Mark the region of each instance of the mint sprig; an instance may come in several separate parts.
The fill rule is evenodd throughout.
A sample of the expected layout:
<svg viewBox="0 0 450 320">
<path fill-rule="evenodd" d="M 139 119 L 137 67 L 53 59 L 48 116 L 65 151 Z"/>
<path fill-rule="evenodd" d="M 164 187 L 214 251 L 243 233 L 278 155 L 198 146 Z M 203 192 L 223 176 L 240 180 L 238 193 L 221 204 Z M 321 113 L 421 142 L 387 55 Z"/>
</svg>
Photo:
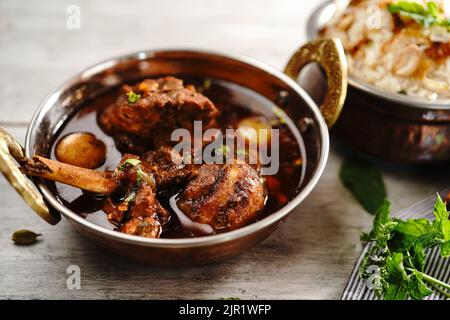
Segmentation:
<svg viewBox="0 0 450 320">
<path fill-rule="evenodd" d="M 450 227 L 449 214 L 444 203 L 438 194 L 433 211 L 435 217 L 434 221 L 422 218 L 403 220 L 390 218 L 390 203 L 386 198 L 378 210 L 374 220 L 373 229 L 370 233 L 362 236 L 363 240 L 375 243 L 366 254 L 360 267 L 360 274 L 362 278 L 370 280 L 377 295 L 387 300 L 422 299 L 434 292 L 438 292 L 450 299 L 450 285 L 425 273 L 425 265 L 428 249 L 439 246 L 441 256 L 447 259 L 450 255 Z"/>
</svg>

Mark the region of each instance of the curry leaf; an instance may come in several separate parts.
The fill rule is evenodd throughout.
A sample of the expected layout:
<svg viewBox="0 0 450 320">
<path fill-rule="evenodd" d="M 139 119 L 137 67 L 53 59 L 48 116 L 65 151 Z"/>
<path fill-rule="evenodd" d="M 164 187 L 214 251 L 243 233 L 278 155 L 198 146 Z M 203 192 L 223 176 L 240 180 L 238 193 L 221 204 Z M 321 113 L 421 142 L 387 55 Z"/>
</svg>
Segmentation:
<svg viewBox="0 0 450 320">
<path fill-rule="evenodd" d="M 340 171 L 340 178 L 344 186 L 349 189 L 361 205 L 371 214 L 375 214 L 386 198 L 386 189 L 381 174 L 378 169 L 369 163 L 354 159 L 351 159 L 344 161 Z"/>
</svg>

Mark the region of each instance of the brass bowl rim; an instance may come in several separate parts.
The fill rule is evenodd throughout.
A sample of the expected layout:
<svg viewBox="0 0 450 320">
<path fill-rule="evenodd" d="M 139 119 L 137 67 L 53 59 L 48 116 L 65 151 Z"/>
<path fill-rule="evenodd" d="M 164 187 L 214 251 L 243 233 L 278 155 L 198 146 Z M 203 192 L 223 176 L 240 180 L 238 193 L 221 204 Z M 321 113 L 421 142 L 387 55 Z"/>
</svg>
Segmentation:
<svg viewBox="0 0 450 320">
<path fill-rule="evenodd" d="M 243 55 L 225 54 L 209 50 L 199 49 L 170 48 L 168 49 L 161 49 L 143 50 L 107 59 L 88 68 L 71 78 L 48 95 L 40 104 L 33 116 L 27 131 L 25 141 L 25 153 L 28 157 L 32 156 L 33 150 L 31 143 L 32 135 L 38 128 L 44 116 L 54 105 L 60 94 L 73 84 L 120 63 L 125 61 L 146 59 L 159 54 L 168 53 L 182 53 L 197 54 L 201 56 L 208 55 L 240 62 L 262 70 L 286 83 L 291 89 L 295 91 L 313 113 L 317 120 L 321 142 L 320 156 L 313 174 L 310 180 L 295 197 L 279 210 L 258 221 L 236 230 L 209 236 L 194 238 L 168 239 L 164 238 L 154 239 L 141 237 L 107 229 L 83 218 L 61 203 L 42 181 L 36 180 L 35 183 L 38 189 L 50 205 L 70 220 L 96 233 L 111 239 L 118 240 L 125 243 L 148 247 L 165 248 L 183 248 L 207 246 L 214 245 L 241 238 L 257 232 L 281 220 L 306 198 L 314 188 L 322 174 L 328 158 L 329 148 L 329 136 L 327 126 L 319 109 L 312 99 L 298 83 L 283 73 L 263 63 Z"/>
<path fill-rule="evenodd" d="M 424 98 L 417 98 L 385 91 L 379 88 L 353 76 L 349 72 L 348 77 L 348 84 L 352 87 L 376 97 L 402 105 L 415 108 L 429 110 L 441 110 L 450 111 L 450 99 L 439 99 L 434 101 Z M 315 9 L 307 21 L 306 28 L 306 33 L 307 41 L 311 41 L 317 38 L 318 29 L 316 28 L 323 23 L 323 21 L 319 21 L 326 10 L 330 14 L 336 2 L 345 4 L 349 2 L 349 0 L 326 0 Z"/>
</svg>

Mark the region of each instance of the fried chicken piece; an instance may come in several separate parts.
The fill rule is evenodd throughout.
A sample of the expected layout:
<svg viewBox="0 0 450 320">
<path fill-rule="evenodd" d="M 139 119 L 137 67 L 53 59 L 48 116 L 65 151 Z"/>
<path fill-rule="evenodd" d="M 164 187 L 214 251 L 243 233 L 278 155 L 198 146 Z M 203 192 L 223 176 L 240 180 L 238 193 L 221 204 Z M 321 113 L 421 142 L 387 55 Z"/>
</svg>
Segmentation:
<svg viewBox="0 0 450 320">
<path fill-rule="evenodd" d="M 179 128 L 185 128 L 192 132 L 194 121 L 201 121 L 204 129 L 214 125 L 218 110 L 208 98 L 197 92 L 193 86 L 183 86 L 183 81 L 173 77 L 163 77 L 156 79 L 147 79 L 134 86 L 123 85 L 121 93 L 116 102 L 106 108 L 99 118 L 100 125 L 106 133 L 114 137 L 118 148 L 123 152 L 142 152 L 152 146 L 156 147 L 171 144 L 170 137 L 173 130 Z"/>
<path fill-rule="evenodd" d="M 140 186 L 128 215 L 129 220 L 120 227 L 120 231 L 125 233 L 153 238 L 158 238 L 162 231 L 162 227 L 170 218 L 170 213 L 165 208 L 164 209 L 156 198 L 156 193 L 150 186 L 144 183 Z"/>
<path fill-rule="evenodd" d="M 165 224 L 170 220 L 170 214 L 159 202 L 156 196 L 157 192 L 166 191 L 171 188 L 178 190 L 183 189 L 176 202 L 177 207 L 193 222 L 210 225 L 215 231 L 223 231 L 232 230 L 245 225 L 254 220 L 265 205 L 266 195 L 264 186 L 256 170 L 246 163 L 187 165 L 179 163 L 179 156 L 169 147 L 164 147 L 147 153 L 140 157 L 132 155 L 125 155 L 121 162 L 120 170 L 116 170 L 116 178 L 121 186 L 122 201 L 116 202 L 111 199 L 106 200 L 103 210 L 107 213 L 110 221 L 120 226 L 120 231 L 131 234 L 147 237 L 159 237 Z M 130 165 L 130 159 L 135 159 L 136 165 Z"/>
<path fill-rule="evenodd" d="M 148 152 L 141 157 L 130 154 L 125 154 L 116 170 L 114 175 L 119 187 L 117 193 L 111 197 L 105 198 L 103 209 L 107 214 L 109 221 L 119 226 L 119 230 L 125 233 L 153 238 L 158 238 L 162 232 L 162 228 L 170 219 L 170 213 L 161 205 L 156 196 L 157 191 L 166 188 L 182 183 L 186 183 L 189 177 L 193 175 L 196 170 L 194 166 L 185 166 L 180 160 L 178 154 L 174 153 L 170 147 L 162 147 L 157 150 Z M 133 165 L 129 160 L 136 160 Z M 116 201 L 117 198 L 122 198 L 123 200 Z"/>
<path fill-rule="evenodd" d="M 125 233 L 153 238 L 158 238 L 162 231 L 162 226 L 170 220 L 170 213 L 161 205 L 156 197 L 156 182 L 151 172 L 145 171 L 137 155 L 125 154 L 114 173 L 114 177 L 119 185 L 115 194 L 105 199 L 103 209 L 107 214 L 109 221 L 119 226 L 119 230 Z M 134 162 L 129 160 L 137 160 Z"/>
<path fill-rule="evenodd" d="M 177 204 L 178 208 L 194 222 L 210 225 L 215 231 L 221 231 L 232 230 L 243 226 L 254 220 L 258 214 L 264 207 L 266 198 L 264 186 L 257 172 L 250 165 L 233 163 L 224 165 L 210 164 L 204 164 L 199 168 L 197 176 L 191 181 L 180 195 Z"/>
<path fill-rule="evenodd" d="M 195 176 L 199 167 L 198 165 L 185 165 L 180 155 L 174 151 L 171 147 L 165 146 L 166 147 L 161 147 L 154 151 L 150 151 L 141 156 L 141 160 L 143 161 L 143 167 L 145 171 L 150 172 L 154 177 L 159 188 L 166 188 L 175 185 L 181 186 L 185 185 L 188 180 Z"/>
</svg>

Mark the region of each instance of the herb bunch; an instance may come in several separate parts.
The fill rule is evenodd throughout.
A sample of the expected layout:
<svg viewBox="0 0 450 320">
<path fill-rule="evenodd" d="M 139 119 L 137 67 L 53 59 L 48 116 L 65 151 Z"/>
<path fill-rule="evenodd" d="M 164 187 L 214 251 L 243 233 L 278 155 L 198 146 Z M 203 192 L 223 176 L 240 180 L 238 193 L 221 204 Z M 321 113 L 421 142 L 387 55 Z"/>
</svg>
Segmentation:
<svg viewBox="0 0 450 320">
<path fill-rule="evenodd" d="M 390 218 L 390 203 L 386 198 L 377 212 L 374 220 L 373 229 L 369 234 L 363 234 L 361 238 L 374 244 L 365 255 L 360 268 L 360 276 L 370 281 L 377 296 L 388 300 L 423 299 L 434 292 L 438 292 L 450 299 L 450 285 L 428 275 L 424 271 L 427 254 L 429 249 L 439 246 L 441 256 L 445 258 L 450 257 L 450 226 L 449 213 L 444 202 L 438 195 L 433 211 L 435 218 L 434 222 L 424 218 L 403 220 Z"/>
</svg>

